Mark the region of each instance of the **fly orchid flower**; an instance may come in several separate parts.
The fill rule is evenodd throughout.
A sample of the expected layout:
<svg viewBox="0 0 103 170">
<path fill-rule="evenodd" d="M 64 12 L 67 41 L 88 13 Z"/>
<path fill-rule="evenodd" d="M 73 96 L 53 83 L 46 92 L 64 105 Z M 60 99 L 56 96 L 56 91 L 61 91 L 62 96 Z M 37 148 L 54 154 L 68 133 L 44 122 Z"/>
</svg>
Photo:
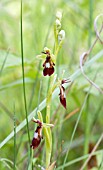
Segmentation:
<svg viewBox="0 0 103 170">
<path fill-rule="evenodd" d="M 36 149 L 39 145 L 41 141 L 42 137 L 43 139 L 42 134 L 42 123 L 38 120 L 34 120 L 36 121 L 32 120 L 36 123 L 38 123 L 39 126 L 37 126 L 36 130 L 35 130 L 33 139 L 32 140 L 32 144 L 29 146 L 32 147 L 34 149 Z"/>
<path fill-rule="evenodd" d="M 60 87 L 59 99 L 60 97 L 60 102 L 63 106 L 66 110 L 66 100 L 65 89 L 63 85 L 64 84 L 70 82 L 70 80 L 68 79 L 64 79 L 63 81 L 62 79 L 59 89 Z"/>
<path fill-rule="evenodd" d="M 51 57 L 50 52 L 49 50 L 44 51 L 46 52 L 41 52 L 45 54 L 46 54 L 46 59 L 44 63 L 43 64 L 44 69 L 43 72 L 44 77 L 45 76 L 49 75 L 47 76 L 51 76 L 54 72 L 54 67 L 55 65 Z"/>
</svg>

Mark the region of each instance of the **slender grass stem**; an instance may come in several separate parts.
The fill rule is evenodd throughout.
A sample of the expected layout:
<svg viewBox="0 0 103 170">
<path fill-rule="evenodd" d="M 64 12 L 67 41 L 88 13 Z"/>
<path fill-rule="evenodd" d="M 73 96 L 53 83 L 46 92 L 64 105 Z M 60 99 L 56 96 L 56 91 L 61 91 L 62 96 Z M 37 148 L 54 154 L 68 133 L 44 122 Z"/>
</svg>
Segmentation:
<svg viewBox="0 0 103 170">
<path fill-rule="evenodd" d="M 86 118 L 85 129 L 85 136 L 84 140 L 85 138 L 84 145 L 84 154 L 85 156 L 88 152 L 89 141 L 90 133 L 90 121 L 89 116 L 90 118 L 89 113 L 89 105 L 90 97 L 89 99 L 90 95 L 88 98 L 87 104 L 87 108 L 85 114 L 86 114 Z M 85 167 L 85 169 L 86 169 L 86 168 Z"/>
<path fill-rule="evenodd" d="M 8 56 L 9 52 L 10 49 L 8 49 L 7 53 L 4 60 L 0 70 L 0 77 L 1 75 L 3 70 Z"/>
<path fill-rule="evenodd" d="M 92 32 L 93 18 L 93 0 L 89 0 L 89 32 L 88 43 L 88 47 L 92 46 L 91 45 L 92 37 Z"/>
<path fill-rule="evenodd" d="M 30 145 L 30 135 L 29 130 L 28 117 L 27 108 L 26 95 L 25 84 L 25 80 L 24 67 L 24 60 L 23 47 L 23 28 L 22 24 L 23 26 L 22 21 L 22 0 L 21 1 L 21 52 L 22 66 L 22 71 L 23 83 L 23 87 L 24 101 L 25 108 L 26 120 L 27 129 L 28 137 L 28 141 Z M 30 156 L 31 154 L 31 148 L 30 150 Z"/>
<path fill-rule="evenodd" d="M 87 100 L 87 108 L 85 114 L 86 119 L 85 128 L 85 134 L 84 149 L 84 155 L 88 154 L 89 139 L 90 133 L 90 117 L 88 109 L 89 110 L 90 99 L 90 95 Z M 92 20 L 93 16 L 93 0 L 90 0 L 89 3 L 89 29 L 88 44 L 88 48 L 92 47 L 91 46 L 92 40 L 92 32 L 93 18 Z M 90 52 L 89 58 L 91 58 L 91 54 Z M 87 169 L 86 167 L 85 170 Z"/>
<path fill-rule="evenodd" d="M 15 109 L 15 104 L 14 106 L 14 170 L 16 170 L 16 122 Z"/>
</svg>

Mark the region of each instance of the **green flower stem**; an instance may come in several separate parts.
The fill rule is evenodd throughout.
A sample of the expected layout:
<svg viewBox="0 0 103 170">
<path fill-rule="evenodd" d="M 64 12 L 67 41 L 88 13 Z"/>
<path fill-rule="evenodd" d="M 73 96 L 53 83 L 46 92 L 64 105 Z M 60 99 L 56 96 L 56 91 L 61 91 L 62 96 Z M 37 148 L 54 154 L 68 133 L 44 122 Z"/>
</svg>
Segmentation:
<svg viewBox="0 0 103 170">
<path fill-rule="evenodd" d="M 52 149 L 52 136 L 50 127 L 48 128 L 44 128 L 44 131 L 46 139 L 46 166 L 48 169 L 49 164 L 50 166 L 50 161 Z M 46 103 L 46 123 L 50 123 L 50 113 L 51 107 L 52 93 L 52 89 L 54 82 L 54 76 L 53 74 L 50 78 L 50 83 L 47 96 Z"/>
<path fill-rule="evenodd" d="M 45 141 L 46 145 L 46 167 L 47 169 L 50 164 L 50 161 L 52 148 L 52 139 L 49 138 L 51 138 L 50 133 L 51 135 L 51 129 L 49 128 L 42 128 L 44 129 L 45 139 L 46 143 Z"/>
<path fill-rule="evenodd" d="M 47 96 L 46 103 L 46 123 L 48 123 L 49 125 L 50 121 L 50 112 L 51 108 L 52 94 L 55 89 L 58 85 L 58 84 L 57 82 L 55 86 L 54 83 L 55 80 L 54 75 L 53 74 L 50 78 L 50 83 Z M 49 128 L 45 129 L 47 128 L 44 128 L 44 131 L 46 139 L 46 166 L 48 169 L 49 164 L 50 166 L 50 161 L 52 149 L 52 136 L 50 126 Z M 61 49 L 63 42 L 63 40 L 58 43 L 58 34 L 59 30 L 57 28 L 56 24 L 54 24 L 54 29 L 55 45 L 55 49 L 54 53 L 55 57 L 55 61 L 56 63 L 56 59 L 60 49 Z"/>
<path fill-rule="evenodd" d="M 57 56 L 63 44 L 64 40 L 61 40 L 57 48 L 56 49 L 54 54 L 57 59 Z"/>
<path fill-rule="evenodd" d="M 47 95 L 46 104 L 46 123 L 48 123 L 49 125 L 50 121 L 50 112 L 51 108 L 52 94 L 56 87 L 57 87 L 57 83 L 55 87 L 55 84 L 54 86 L 55 78 L 53 74 L 50 78 L 50 83 Z M 50 161 L 52 149 L 52 136 L 50 126 L 49 128 L 45 129 L 47 128 L 44 128 L 44 131 L 46 139 L 46 167 L 47 169 L 50 164 Z M 59 30 L 57 28 L 56 24 L 54 25 L 54 29 L 55 45 L 55 49 L 54 53 L 55 57 L 55 61 L 56 63 L 56 59 L 60 49 L 61 49 L 63 42 L 63 40 L 58 43 L 58 36 Z"/>
<path fill-rule="evenodd" d="M 50 83 L 47 96 L 46 103 L 47 107 L 46 116 L 46 123 L 50 123 L 50 110 L 52 97 L 52 90 L 54 83 L 54 76 L 53 74 L 50 78 Z"/>
<path fill-rule="evenodd" d="M 46 167 L 48 167 L 50 163 L 51 153 L 52 148 L 51 146 L 52 140 L 51 142 L 52 138 L 51 135 L 51 131 L 50 127 L 46 128 L 47 127 L 43 127 L 44 135 L 45 135 L 46 147 Z M 37 112 L 39 120 L 42 122 L 43 122 L 43 118 L 41 113 L 39 110 L 38 113 Z"/>
<path fill-rule="evenodd" d="M 58 46 L 58 32 L 56 24 L 54 24 L 54 31 L 55 43 L 55 52 Z"/>
</svg>

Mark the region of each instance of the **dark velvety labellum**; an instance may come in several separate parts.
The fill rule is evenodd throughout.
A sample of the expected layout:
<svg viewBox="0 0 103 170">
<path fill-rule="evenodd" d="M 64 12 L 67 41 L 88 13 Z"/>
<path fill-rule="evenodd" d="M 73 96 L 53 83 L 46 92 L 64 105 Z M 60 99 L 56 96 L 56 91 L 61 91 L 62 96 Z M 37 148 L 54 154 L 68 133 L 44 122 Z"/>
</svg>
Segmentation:
<svg viewBox="0 0 103 170">
<path fill-rule="evenodd" d="M 32 142 L 33 143 L 29 146 L 32 147 L 34 149 L 38 147 L 41 141 L 42 137 L 42 126 L 39 125 L 36 130 L 35 129 L 34 136 Z"/>
<path fill-rule="evenodd" d="M 60 95 L 60 101 L 64 108 L 66 109 L 66 98 L 65 93 L 65 89 L 61 84 L 60 88 L 60 92 L 59 97 Z"/>
<path fill-rule="evenodd" d="M 54 72 L 54 68 L 53 67 L 51 68 L 44 68 L 43 73 L 44 76 L 48 76 L 46 75 L 51 76 Z"/>
<path fill-rule="evenodd" d="M 61 103 L 64 107 L 66 110 L 66 99 L 61 97 L 60 96 L 60 101 Z"/>
<path fill-rule="evenodd" d="M 41 138 L 38 139 L 34 138 L 33 137 L 32 144 L 30 146 L 34 149 L 36 149 L 39 145 L 41 141 Z"/>
<path fill-rule="evenodd" d="M 44 63 L 43 64 L 44 70 L 43 71 L 43 75 L 45 76 L 49 75 L 47 76 L 51 76 L 54 72 L 54 68 L 55 64 L 53 62 L 50 56 L 50 54 L 48 54 Z"/>
</svg>

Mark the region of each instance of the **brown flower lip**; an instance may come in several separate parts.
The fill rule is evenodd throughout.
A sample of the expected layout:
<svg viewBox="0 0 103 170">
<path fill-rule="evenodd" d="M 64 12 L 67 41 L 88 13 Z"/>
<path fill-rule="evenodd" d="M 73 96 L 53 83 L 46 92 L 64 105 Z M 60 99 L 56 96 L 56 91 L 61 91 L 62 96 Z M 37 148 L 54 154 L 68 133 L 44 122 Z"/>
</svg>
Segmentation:
<svg viewBox="0 0 103 170">
<path fill-rule="evenodd" d="M 51 58 L 50 53 L 48 50 L 47 52 L 43 52 L 41 53 L 47 54 L 45 62 L 43 64 L 44 69 L 43 70 L 43 75 L 45 76 L 49 75 L 47 76 L 51 76 L 54 72 L 54 67 L 55 65 Z"/>
<path fill-rule="evenodd" d="M 63 84 L 71 82 L 71 80 L 69 79 L 63 79 L 61 82 L 61 84 L 59 88 L 60 88 L 59 99 L 60 97 L 60 102 L 63 106 L 66 110 L 66 100 L 65 89 L 63 85 Z"/>
<path fill-rule="evenodd" d="M 64 108 L 66 109 L 66 102 L 65 89 L 62 84 L 61 86 L 60 84 L 60 91 L 59 95 L 60 101 Z"/>
<path fill-rule="evenodd" d="M 39 125 L 39 127 L 38 125 L 34 133 L 34 138 L 33 136 L 32 142 L 30 146 L 31 147 L 34 149 L 36 149 L 39 145 L 41 141 L 42 137 L 43 139 L 42 134 L 42 124 L 38 119 L 36 123 L 40 124 Z"/>
</svg>

